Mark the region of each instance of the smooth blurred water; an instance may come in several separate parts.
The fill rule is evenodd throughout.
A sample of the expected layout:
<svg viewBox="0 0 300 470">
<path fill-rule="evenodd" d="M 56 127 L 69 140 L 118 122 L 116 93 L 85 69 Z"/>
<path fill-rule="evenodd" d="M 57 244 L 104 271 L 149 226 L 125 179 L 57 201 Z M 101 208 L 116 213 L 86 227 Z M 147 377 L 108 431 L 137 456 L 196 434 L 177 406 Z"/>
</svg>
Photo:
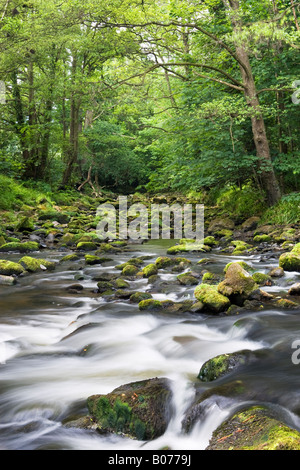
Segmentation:
<svg viewBox="0 0 300 470">
<path fill-rule="evenodd" d="M 134 256 L 148 255 L 147 264 L 166 252 L 166 246 L 158 242 L 131 248 L 131 252 L 112 256 L 113 260 L 105 266 L 84 267 L 82 263 L 61 264 L 53 273 L 34 274 L 23 278 L 16 287 L 0 287 L 0 448 L 16 450 L 51 449 L 117 449 L 158 449 L 165 447 L 175 450 L 205 449 L 213 431 L 235 408 L 241 406 L 241 400 L 230 399 L 222 400 L 214 395 L 207 402 L 206 412 L 187 435 L 182 430 L 182 419 L 193 400 L 199 383 L 197 376 L 201 365 L 211 357 L 244 349 L 261 350 L 265 352 L 261 359 L 242 372 L 233 373 L 220 380 L 222 384 L 241 379 L 249 391 L 244 401 L 268 403 L 276 408 L 294 427 L 299 428 L 300 398 L 299 367 L 291 363 L 292 342 L 300 337 L 299 310 L 247 312 L 238 316 L 226 317 L 192 314 L 141 313 L 135 304 L 120 300 L 107 301 L 94 292 L 97 283 L 91 279 L 98 272 L 117 272 L 114 266 Z M 63 425 L 65 419 L 86 412 L 86 398 L 93 394 L 104 394 L 123 384 L 152 377 L 167 377 L 172 381 L 174 413 L 165 434 L 152 442 L 135 441 L 119 436 L 104 436 L 91 431 L 69 428 Z M 155 298 L 176 300 L 192 298 L 194 288 L 164 284 L 176 279 L 176 275 L 162 270 L 160 288 L 153 294 Z M 216 253 L 210 256 L 216 261 L 208 269 L 220 272 L 231 258 Z M 298 277 L 295 273 L 282 278 L 277 286 L 268 289 L 279 294 L 287 290 L 291 277 Z M 262 264 L 254 256 L 250 261 L 263 272 L 278 264 L 276 259 Z M 145 291 L 150 289 L 146 279 L 131 282 L 131 288 Z M 85 288 L 78 294 L 71 294 L 65 288 L 79 281 Z M 196 263 L 200 255 L 194 254 L 187 257 L 195 262 L 191 269 L 202 270 Z M 47 258 L 58 260 L 61 255 L 50 251 Z M 84 276 L 84 280 L 77 281 L 73 278 L 78 272 Z M 215 383 L 201 385 L 206 390 L 215 387 Z"/>
</svg>

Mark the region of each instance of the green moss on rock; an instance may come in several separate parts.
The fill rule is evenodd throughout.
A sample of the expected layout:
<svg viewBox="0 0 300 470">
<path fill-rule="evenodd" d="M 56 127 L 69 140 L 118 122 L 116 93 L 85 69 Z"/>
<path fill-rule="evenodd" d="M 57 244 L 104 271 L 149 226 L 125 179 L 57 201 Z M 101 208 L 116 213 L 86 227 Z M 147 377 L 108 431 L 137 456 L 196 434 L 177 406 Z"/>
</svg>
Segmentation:
<svg viewBox="0 0 300 470">
<path fill-rule="evenodd" d="M 252 352 L 249 350 L 242 350 L 244 351 L 233 352 L 235 353 L 225 354 L 219 355 L 205 362 L 201 368 L 198 377 L 201 381 L 207 382 L 215 380 L 219 378 L 237 368 L 248 363 L 252 356 Z"/>
<path fill-rule="evenodd" d="M 271 241 L 272 240 L 271 236 L 266 234 L 261 234 L 263 235 L 256 235 L 253 239 L 254 242 L 257 243 L 267 243 Z"/>
<path fill-rule="evenodd" d="M 139 310 L 143 311 L 145 310 L 149 310 L 158 309 L 162 308 L 162 302 L 154 299 L 145 299 L 147 300 L 143 300 L 138 304 Z"/>
<path fill-rule="evenodd" d="M 93 242 L 84 241 L 77 243 L 76 248 L 81 251 L 93 251 L 97 249 L 97 245 Z"/>
<path fill-rule="evenodd" d="M 152 440 L 162 435 L 166 430 L 170 417 L 170 406 L 172 395 L 168 380 L 163 378 L 154 378 L 121 386 L 106 395 L 94 395 L 89 397 L 87 401 L 88 410 L 93 420 L 96 421 L 98 428 L 101 432 L 107 432 L 119 434 L 124 434 L 131 438 L 141 440 Z"/>
<path fill-rule="evenodd" d="M 256 272 L 252 274 L 252 276 L 253 280 L 259 285 L 261 286 L 270 285 L 273 283 L 272 280 L 271 276 L 270 276 L 267 274 L 259 272 Z"/>
<path fill-rule="evenodd" d="M 95 265 L 100 264 L 102 263 L 102 259 L 100 257 L 93 255 L 85 255 L 85 263 L 88 265 Z"/>
<path fill-rule="evenodd" d="M 258 287 L 252 276 L 237 263 L 232 263 L 228 268 L 225 275 L 225 279 L 218 286 L 218 292 L 223 295 L 229 298 L 232 303 L 239 306 L 243 304 L 245 300 L 249 297 L 252 292 L 258 288 Z"/>
<path fill-rule="evenodd" d="M 200 284 L 195 288 L 194 294 L 197 300 L 203 303 L 205 309 L 213 313 L 219 313 L 228 309 L 230 305 L 230 302 L 228 298 L 219 293 L 216 287 L 206 284 Z"/>
<path fill-rule="evenodd" d="M 144 300 L 152 299 L 152 295 L 150 293 L 144 292 L 134 292 L 130 297 L 130 301 L 134 303 L 139 303 Z"/>
<path fill-rule="evenodd" d="M 170 266 L 174 265 L 174 259 L 169 257 L 163 256 L 162 257 L 158 257 L 155 262 L 156 265 L 158 269 L 163 269 Z"/>
<path fill-rule="evenodd" d="M 266 451 L 275 450 L 300 450 L 300 433 L 281 422 L 271 411 L 263 407 L 253 407 L 238 412 L 224 422 L 214 431 L 207 450 L 262 450 Z"/>
<path fill-rule="evenodd" d="M 186 273 L 184 273 L 177 276 L 177 280 L 178 280 L 180 284 L 187 286 L 196 285 L 198 284 L 198 279 L 190 273 L 188 272 Z"/>
<path fill-rule="evenodd" d="M 43 259 L 38 259 L 27 256 L 20 258 L 19 262 L 28 272 L 32 272 L 32 273 L 44 270 L 54 270 L 56 266 L 57 265 L 53 262 Z"/>
<path fill-rule="evenodd" d="M 296 253 L 291 252 L 289 253 L 285 253 L 280 256 L 279 261 L 279 267 L 283 268 L 285 270 L 283 271 L 292 272 L 300 272 L 300 256 Z"/>
<path fill-rule="evenodd" d="M 143 273 L 143 277 L 149 278 L 150 276 L 155 275 L 158 273 L 158 269 L 156 265 L 152 263 L 144 267 L 142 271 Z"/>
<path fill-rule="evenodd" d="M 60 262 L 75 261 L 79 260 L 80 259 L 78 255 L 76 254 L 71 254 L 67 255 L 62 258 L 61 258 Z"/>
<path fill-rule="evenodd" d="M 39 245 L 37 242 L 29 241 L 27 242 L 10 242 L 5 244 L 0 247 L 0 252 L 18 252 L 22 253 L 38 251 L 39 249 Z"/>
<path fill-rule="evenodd" d="M 21 264 L 6 260 L 0 260 L 0 274 L 3 275 L 7 276 L 18 275 L 16 276 L 23 274 L 25 271 L 24 267 Z"/>
<path fill-rule="evenodd" d="M 134 265 L 128 264 L 127 266 L 126 264 L 122 271 L 122 275 L 127 276 L 136 276 L 140 270 L 139 269 L 138 267 Z"/>
</svg>

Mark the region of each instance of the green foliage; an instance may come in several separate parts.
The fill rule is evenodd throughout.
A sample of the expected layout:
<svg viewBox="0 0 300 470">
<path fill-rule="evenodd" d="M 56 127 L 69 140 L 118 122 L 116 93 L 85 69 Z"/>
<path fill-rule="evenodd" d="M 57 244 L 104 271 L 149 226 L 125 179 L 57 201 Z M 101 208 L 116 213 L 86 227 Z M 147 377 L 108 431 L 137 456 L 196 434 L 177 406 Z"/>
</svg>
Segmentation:
<svg viewBox="0 0 300 470">
<path fill-rule="evenodd" d="M 20 209 L 24 204 L 35 207 L 37 203 L 38 198 L 42 199 L 47 200 L 46 194 L 38 190 L 31 187 L 31 183 L 29 183 L 28 187 L 23 183 L 19 182 L 8 177 L 0 174 L 0 184 L 1 188 L 0 197 L 0 209 L 5 210 Z"/>
<path fill-rule="evenodd" d="M 275 206 L 267 210 L 264 214 L 261 220 L 262 225 L 267 223 L 272 224 L 286 225 L 300 222 L 300 193 L 292 193 L 282 197 L 281 201 Z"/>
<path fill-rule="evenodd" d="M 266 204 L 263 195 L 250 182 L 240 188 L 234 186 L 226 188 L 220 191 L 216 200 L 216 202 L 219 206 L 223 210 L 234 217 L 244 219 L 248 218 L 252 216 L 262 214 L 266 209 Z"/>
<path fill-rule="evenodd" d="M 144 172 L 142 160 L 137 157 L 129 143 L 128 136 L 122 134 L 121 127 L 111 123 L 102 121 L 97 121 L 93 126 L 86 131 L 87 147 L 91 156 L 91 160 L 98 174 L 99 184 L 102 186 L 117 188 L 120 190 L 126 190 L 126 188 L 133 188 L 139 184 L 143 177 Z"/>
</svg>

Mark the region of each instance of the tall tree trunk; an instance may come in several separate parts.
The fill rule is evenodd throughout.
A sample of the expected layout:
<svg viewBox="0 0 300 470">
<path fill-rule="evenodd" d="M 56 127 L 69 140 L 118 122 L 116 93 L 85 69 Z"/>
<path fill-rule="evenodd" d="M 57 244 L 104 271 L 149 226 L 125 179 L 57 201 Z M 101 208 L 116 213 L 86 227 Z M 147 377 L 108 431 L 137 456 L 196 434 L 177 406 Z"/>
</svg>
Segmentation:
<svg viewBox="0 0 300 470">
<path fill-rule="evenodd" d="M 62 186 L 69 184 L 73 169 L 78 159 L 78 148 L 79 126 L 80 107 L 81 101 L 76 92 L 76 90 L 73 90 L 71 101 L 70 118 L 70 131 L 69 142 L 67 150 L 67 165 L 63 175 Z M 72 64 L 72 73 L 73 83 L 75 83 L 75 79 L 77 66 L 77 58 L 75 53 Z"/>
<path fill-rule="evenodd" d="M 251 113 L 252 131 L 257 154 L 260 172 L 260 176 L 263 188 L 266 193 L 268 204 L 271 206 L 277 203 L 281 196 L 280 187 L 276 177 L 272 163 L 270 148 L 263 116 L 257 92 L 256 85 L 252 70 L 248 53 L 245 47 L 241 45 L 236 45 L 236 55 L 242 65 L 240 67 L 243 83 L 245 89 L 244 93 Z M 240 9 L 239 0 L 229 0 L 228 2 L 230 9 L 232 26 L 235 32 L 239 33 L 243 26 L 240 17 Z M 224 0 L 225 6 L 227 6 L 227 2 Z"/>
<path fill-rule="evenodd" d="M 55 44 L 52 47 L 52 52 L 51 65 L 49 73 L 49 87 L 48 96 L 45 105 L 44 119 L 43 126 L 43 134 L 41 139 L 40 150 L 40 154 L 39 165 L 37 170 L 37 174 L 40 179 L 44 178 L 47 166 L 49 153 L 49 146 L 51 131 L 52 112 L 53 106 L 53 97 L 56 74 L 57 63 L 59 59 L 59 50 L 55 55 Z"/>
<path fill-rule="evenodd" d="M 18 137 L 22 153 L 22 157 L 24 168 L 24 174 L 25 178 L 29 177 L 29 172 L 30 154 L 28 146 L 27 135 L 25 128 L 26 124 L 23 106 L 20 88 L 18 81 L 18 74 L 16 70 L 12 74 L 12 89 L 13 103 L 15 114 L 15 125 L 16 133 Z"/>
</svg>

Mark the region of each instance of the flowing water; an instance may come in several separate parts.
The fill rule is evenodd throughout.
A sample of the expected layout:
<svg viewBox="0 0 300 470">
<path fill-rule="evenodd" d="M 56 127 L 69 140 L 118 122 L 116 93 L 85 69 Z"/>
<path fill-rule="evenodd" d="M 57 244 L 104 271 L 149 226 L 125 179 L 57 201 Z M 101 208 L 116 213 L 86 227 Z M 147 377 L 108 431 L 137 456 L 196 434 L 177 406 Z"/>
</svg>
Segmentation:
<svg viewBox="0 0 300 470">
<path fill-rule="evenodd" d="M 131 251 L 112 256 L 112 261 L 103 266 L 85 267 L 81 269 L 75 262 L 59 265 L 55 271 L 30 275 L 22 278 L 16 287 L 0 287 L 0 448 L 9 450 L 68 449 L 86 450 L 159 449 L 166 446 L 174 450 L 205 449 L 214 430 L 234 410 L 246 403 L 264 403 L 273 407 L 281 418 L 296 429 L 300 429 L 300 366 L 292 362 L 292 343 L 300 338 L 299 310 L 269 310 L 242 313 L 238 316 L 222 317 L 188 313 L 181 314 L 141 313 L 136 305 L 122 300 L 107 301 L 93 291 L 96 285 L 93 276 L 100 272 L 117 272 L 114 266 L 134 256 L 149 255 L 149 262 L 166 253 L 166 246 L 160 242 L 131 247 Z M 135 441 L 120 436 L 100 435 L 93 431 L 66 427 L 63 422 L 68 418 L 82 414 L 86 411 L 86 398 L 93 394 L 105 394 L 123 384 L 153 377 L 167 377 L 172 380 L 174 413 L 165 434 L 152 442 Z M 248 392 L 243 399 L 223 398 L 214 393 L 206 404 L 205 412 L 188 434 L 183 433 L 181 423 L 185 413 L 195 396 L 195 386 L 199 388 L 198 371 L 205 361 L 219 354 L 242 350 L 264 351 L 260 359 L 241 372 L 234 372 L 216 382 L 225 384 L 239 379 L 246 385 Z M 161 288 L 153 294 L 154 298 L 178 300 L 192 298 L 194 287 L 189 288 L 170 283 L 177 276 L 169 271 L 161 271 Z M 278 285 L 265 289 L 279 295 L 286 291 L 291 281 L 297 280 L 297 273 L 291 273 L 280 280 Z M 215 260 L 209 269 L 219 273 L 232 258 L 216 253 L 208 255 Z M 262 263 L 259 256 L 246 259 L 263 272 L 279 263 L 274 257 Z M 130 283 L 133 290 L 149 290 L 150 286 L 145 278 Z M 69 293 L 66 288 L 78 281 L 85 287 L 79 294 Z M 42 256 L 57 261 L 66 253 L 50 251 Z M 213 383 L 201 384 L 202 390 L 213 388 L 217 385 Z M 83 276 L 83 280 L 73 281 L 78 272 Z M 188 258 L 197 262 L 199 255 L 193 254 Z M 201 269 L 196 264 L 193 269 Z"/>
</svg>

